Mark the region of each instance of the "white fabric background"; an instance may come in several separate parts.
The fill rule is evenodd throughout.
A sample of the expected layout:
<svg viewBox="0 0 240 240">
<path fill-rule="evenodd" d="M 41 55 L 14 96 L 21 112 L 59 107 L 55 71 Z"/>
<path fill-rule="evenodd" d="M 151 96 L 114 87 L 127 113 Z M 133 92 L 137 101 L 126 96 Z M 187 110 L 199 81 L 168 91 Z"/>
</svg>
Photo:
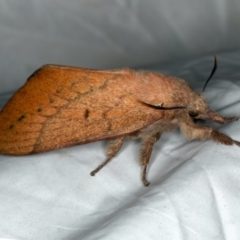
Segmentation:
<svg viewBox="0 0 240 240">
<path fill-rule="evenodd" d="M 240 210 L 239 206 L 240 194 L 240 148 L 235 146 L 230 147 L 216 144 L 210 141 L 200 142 L 188 142 L 179 132 L 164 135 L 155 146 L 148 175 L 151 184 L 147 189 L 141 185 L 138 158 L 139 142 L 127 141 L 118 156 L 105 168 L 94 177 L 90 177 L 89 172 L 105 159 L 105 150 L 106 142 L 98 142 L 49 152 L 37 155 L 15 157 L 0 155 L 0 239 L 46 239 L 50 240 L 69 239 L 93 240 L 98 239 L 116 240 L 125 239 L 198 239 L 240 239 Z M 149 65 L 148 69 L 160 71 L 181 77 L 189 82 L 196 90 L 200 91 L 213 66 L 213 55 L 198 57 L 207 53 L 218 52 L 219 67 L 214 78 L 209 84 L 205 92 L 206 99 L 212 108 L 227 116 L 239 115 L 240 89 L 240 51 L 219 52 L 239 48 L 239 1 L 233 1 L 163 1 L 96 1 L 92 0 L 80 1 L 17 1 L 9 0 L 0 2 L 0 108 L 8 100 L 12 91 L 17 89 L 36 68 L 46 63 L 55 63 L 96 68 L 109 68 L 127 66 L 135 67 Z M 240 140 L 240 126 L 239 121 L 224 125 L 211 125 L 237 140 Z M 156 64 L 170 60 L 172 64 Z M 175 61 L 189 57 L 187 61 Z"/>
<path fill-rule="evenodd" d="M 240 1 L 236 0 L 171 0 L 131 0 L 66 0 L 0 0 L 0 66 L 1 84 L 0 93 L 7 90 L 13 90 L 22 85 L 29 74 L 42 65 L 48 63 L 54 63 L 94 68 L 138 67 L 148 64 L 184 59 L 188 57 L 233 49 L 240 47 Z"/>
</svg>

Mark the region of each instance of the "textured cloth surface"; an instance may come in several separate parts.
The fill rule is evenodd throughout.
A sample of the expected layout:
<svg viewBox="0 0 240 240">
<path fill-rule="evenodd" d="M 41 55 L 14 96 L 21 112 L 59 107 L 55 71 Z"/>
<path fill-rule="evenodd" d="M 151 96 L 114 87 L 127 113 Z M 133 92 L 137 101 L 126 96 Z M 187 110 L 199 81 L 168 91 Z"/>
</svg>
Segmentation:
<svg viewBox="0 0 240 240">
<path fill-rule="evenodd" d="M 211 141 L 198 142 L 200 141 L 189 142 L 178 131 L 163 135 L 159 141 L 155 144 L 148 172 L 148 178 L 151 183 L 149 187 L 143 187 L 140 177 L 140 166 L 138 160 L 139 142 L 129 141 L 125 143 L 117 157 L 94 177 L 89 176 L 89 172 L 105 159 L 105 151 L 106 141 L 99 142 L 57 150 L 36 155 L 16 157 L 0 155 L 0 239 L 20 239 L 43 240 L 76 239 L 87 240 L 100 239 L 109 240 L 162 239 L 166 240 L 179 239 L 193 239 L 197 240 L 208 239 L 227 239 L 236 240 L 240 239 L 240 210 L 239 206 L 240 194 L 240 148 L 236 146 L 229 146 L 219 145 Z M 211 108 L 226 116 L 240 116 L 240 51 L 236 51 L 218 55 L 219 66 L 216 74 L 208 85 L 204 95 Z M 193 88 L 200 92 L 213 66 L 213 56 L 207 56 L 163 66 L 158 65 L 147 68 L 183 78 L 189 82 Z M 206 123 L 240 141 L 240 121 L 222 125 Z M 11 94 L 2 94 L 0 100 L 1 108 L 6 102 Z"/>
</svg>

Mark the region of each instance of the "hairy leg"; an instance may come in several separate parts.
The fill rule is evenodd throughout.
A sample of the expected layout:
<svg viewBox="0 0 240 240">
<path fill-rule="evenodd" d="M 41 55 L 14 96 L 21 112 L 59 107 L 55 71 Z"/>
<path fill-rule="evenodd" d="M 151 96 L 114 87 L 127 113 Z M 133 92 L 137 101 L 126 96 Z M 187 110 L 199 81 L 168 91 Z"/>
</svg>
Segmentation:
<svg viewBox="0 0 240 240">
<path fill-rule="evenodd" d="M 141 158 L 140 156 L 141 165 L 143 166 L 142 177 L 142 181 L 144 185 L 144 186 L 148 186 L 150 183 L 147 181 L 146 176 L 147 168 L 150 158 L 152 151 L 152 150 L 154 143 L 158 141 L 161 135 L 162 134 L 158 133 L 157 134 L 148 138 L 144 139 L 143 140 L 143 144 L 141 150 Z"/>
<path fill-rule="evenodd" d="M 187 122 L 189 123 L 181 123 L 180 126 L 181 129 L 184 134 L 188 139 L 193 140 L 202 140 L 211 139 L 216 142 L 227 145 L 231 145 L 235 144 L 239 146 L 240 146 L 240 142 L 234 140 L 228 136 L 210 127 L 200 126 L 193 124 L 195 123 L 191 123 Z"/>
<path fill-rule="evenodd" d="M 95 174 L 111 161 L 112 158 L 117 154 L 121 147 L 124 141 L 125 137 L 125 136 L 117 138 L 116 138 L 112 140 L 108 143 L 107 150 L 107 159 L 102 163 L 94 170 L 90 173 L 91 176 L 95 176 Z"/>
</svg>

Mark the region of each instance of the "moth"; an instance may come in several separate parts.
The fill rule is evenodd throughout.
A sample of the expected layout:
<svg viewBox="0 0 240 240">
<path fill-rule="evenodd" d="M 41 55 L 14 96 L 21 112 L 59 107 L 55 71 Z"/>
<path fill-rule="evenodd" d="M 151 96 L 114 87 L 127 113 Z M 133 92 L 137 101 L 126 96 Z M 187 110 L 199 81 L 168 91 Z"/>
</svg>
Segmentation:
<svg viewBox="0 0 240 240">
<path fill-rule="evenodd" d="M 240 146 L 240 142 L 234 140 L 222 133 L 210 127 L 196 124 L 197 119 L 209 119 L 220 124 L 237 120 L 237 117 L 224 117 L 209 108 L 202 94 L 196 92 L 182 79 L 157 73 L 140 70 L 136 71 L 128 69 L 116 70 L 96 70 L 56 65 L 45 65 L 30 76 L 27 81 L 11 98 L 0 112 L 0 153 L 11 155 L 25 155 L 44 152 L 65 147 L 102 140 L 110 139 L 107 148 L 107 159 L 91 172 L 92 177 L 102 168 L 117 154 L 126 138 L 139 139 L 143 142 L 140 153 L 140 161 L 142 168 L 142 181 L 145 186 L 149 185 L 146 175 L 148 165 L 154 143 L 158 141 L 163 133 L 172 131 L 177 128 L 190 140 L 204 140 L 211 139 L 216 142 L 227 145 L 235 144 Z M 204 87 L 216 70 L 217 62 L 215 57 L 215 64 L 211 74 Z"/>
</svg>

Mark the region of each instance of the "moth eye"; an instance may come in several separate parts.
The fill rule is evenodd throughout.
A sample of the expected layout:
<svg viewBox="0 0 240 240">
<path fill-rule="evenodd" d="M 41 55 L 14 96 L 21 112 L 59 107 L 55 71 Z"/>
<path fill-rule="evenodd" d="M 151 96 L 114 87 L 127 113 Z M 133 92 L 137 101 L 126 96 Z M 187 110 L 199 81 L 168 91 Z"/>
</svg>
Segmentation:
<svg viewBox="0 0 240 240">
<path fill-rule="evenodd" d="M 194 117 L 195 117 L 199 114 L 198 113 L 191 110 L 189 112 L 189 116 Z"/>
</svg>

